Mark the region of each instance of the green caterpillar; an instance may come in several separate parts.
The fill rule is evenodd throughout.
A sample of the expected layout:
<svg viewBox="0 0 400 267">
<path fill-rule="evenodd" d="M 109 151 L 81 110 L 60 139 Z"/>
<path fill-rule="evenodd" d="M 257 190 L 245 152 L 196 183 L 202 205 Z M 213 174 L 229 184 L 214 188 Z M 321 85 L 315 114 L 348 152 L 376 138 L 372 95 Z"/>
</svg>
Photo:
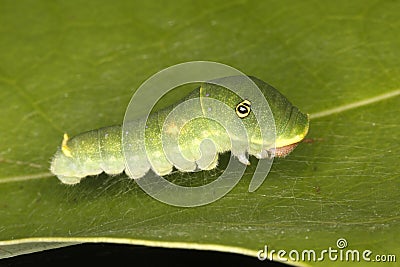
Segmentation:
<svg viewBox="0 0 400 267">
<path fill-rule="evenodd" d="M 103 172 L 113 175 L 125 172 L 131 178 L 142 178 L 150 169 L 160 176 L 168 175 L 174 167 L 181 171 L 208 170 L 215 168 L 218 163 L 218 154 L 210 155 L 205 161 L 199 150 L 200 143 L 205 139 L 210 139 L 214 144 L 217 154 L 232 150 L 230 138 L 224 128 L 218 123 L 205 117 L 196 118 L 187 123 L 182 129 L 175 129 L 173 121 L 164 126 L 168 114 L 179 104 L 185 101 L 194 100 L 187 113 L 197 111 L 206 114 L 211 107 L 204 108 L 205 99 L 217 100 L 228 106 L 233 114 L 241 120 L 247 132 L 248 140 L 238 140 L 250 145 L 242 151 L 230 151 L 244 164 L 249 164 L 246 154 L 255 156 L 260 159 L 275 156 L 284 157 L 290 153 L 307 134 L 309 126 L 309 115 L 303 113 L 289 102 L 287 98 L 270 85 L 254 77 L 249 77 L 259 88 L 268 102 L 275 121 L 276 136 L 274 149 L 264 149 L 262 140 L 256 118 L 252 111 L 252 99 L 241 99 L 238 95 L 223 87 L 210 83 L 204 83 L 178 103 L 157 112 L 151 113 L 148 118 L 142 118 L 132 122 L 130 134 L 127 141 L 134 150 L 146 143 L 146 152 L 140 151 L 132 159 L 136 166 L 134 170 L 128 170 L 125 165 L 122 140 L 122 126 L 112 126 L 98 129 L 79 134 L 71 139 L 65 133 L 61 146 L 53 157 L 50 170 L 63 184 L 77 184 L 86 176 L 97 175 Z M 165 155 L 161 133 L 163 128 L 170 132 L 179 131 L 179 137 L 177 141 L 180 147 L 180 151 L 188 161 L 186 165 L 180 164 L 172 158 Z M 145 136 L 141 136 L 135 127 L 145 122 L 146 126 Z M 228 118 L 225 114 L 221 113 L 221 119 Z"/>
</svg>

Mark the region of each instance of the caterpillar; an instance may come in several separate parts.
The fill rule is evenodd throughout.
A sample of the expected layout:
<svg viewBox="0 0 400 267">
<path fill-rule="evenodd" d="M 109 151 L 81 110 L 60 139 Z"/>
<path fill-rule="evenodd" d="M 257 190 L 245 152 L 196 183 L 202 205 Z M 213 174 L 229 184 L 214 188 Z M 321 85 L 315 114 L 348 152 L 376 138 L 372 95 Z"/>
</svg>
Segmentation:
<svg viewBox="0 0 400 267">
<path fill-rule="evenodd" d="M 131 178 L 135 179 L 143 177 L 150 169 L 158 175 L 162 176 L 170 174 L 174 167 L 180 171 L 189 172 L 197 169 L 210 170 L 216 167 L 218 163 L 218 154 L 232 150 L 230 137 L 219 123 L 206 117 L 199 117 L 189 121 L 182 129 L 175 129 L 174 121 L 166 121 L 168 114 L 181 103 L 192 100 L 194 102 L 185 108 L 184 114 L 196 113 L 205 114 L 212 108 L 205 108 L 206 99 L 218 100 L 226 105 L 229 111 L 218 114 L 222 120 L 227 120 L 232 114 L 241 120 L 247 132 L 247 140 L 240 140 L 250 145 L 240 151 L 231 151 L 242 164 L 250 165 L 247 155 L 251 155 L 261 159 L 273 156 L 278 157 L 285 157 L 304 139 L 308 132 L 309 126 L 309 118 L 308 114 L 303 113 L 276 89 L 258 78 L 248 76 L 258 87 L 268 102 L 275 121 L 275 148 L 271 149 L 264 148 L 260 139 L 260 132 L 257 127 L 257 121 L 254 115 L 252 102 L 256 99 L 242 99 L 235 93 L 225 88 L 212 83 L 204 83 L 175 104 L 156 112 L 152 112 L 147 118 L 140 118 L 130 124 L 132 130 L 126 140 L 133 149 L 138 149 L 138 153 L 131 158 L 135 163 L 135 169 L 126 169 L 122 142 L 122 125 L 111 126 L 89 131 L 79 134 L 72 138 L 64 134 L 62 142 L 52 159 L 50 170 L 63 184 L 77 184 L 85 177 L 99 174 L 104 172 L 110 175 L 115 175 L 124 172 Z M 177 142 L 181 152 L 187 160 L 185 164 L 181 164 L 173 157 L 167 157 L 164 149 L 162 137 L 162 129 L 178 133 Z M 205 158 L 198 149 L 201 142 L 206 139 L 212 140 L 217 153 L 211 153 Z M 146 131 L 144 137 L 136 129 L 145 122 Z M 146 147 L 145 153 L 138 148 L 145 143 Z"/>
</svg>

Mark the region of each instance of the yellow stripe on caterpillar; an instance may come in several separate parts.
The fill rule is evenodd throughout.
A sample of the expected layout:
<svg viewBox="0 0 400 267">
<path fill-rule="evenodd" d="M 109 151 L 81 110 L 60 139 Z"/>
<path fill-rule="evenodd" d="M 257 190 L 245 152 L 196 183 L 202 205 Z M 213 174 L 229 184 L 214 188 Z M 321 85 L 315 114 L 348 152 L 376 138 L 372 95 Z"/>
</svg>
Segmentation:
<svg viewBox="0 0 400 267">
<path fill-rule="evenodd" d="M 71 157 L 73 157 L 70 149 L 67 144 L 67 143 L 69 139 L 68 135 L 66 134 L 68 133 L 64 133 L 63 139 L 62 143 L 61 148 L 62 151 L 65 156 L 73 158 Z"/>
</svg>

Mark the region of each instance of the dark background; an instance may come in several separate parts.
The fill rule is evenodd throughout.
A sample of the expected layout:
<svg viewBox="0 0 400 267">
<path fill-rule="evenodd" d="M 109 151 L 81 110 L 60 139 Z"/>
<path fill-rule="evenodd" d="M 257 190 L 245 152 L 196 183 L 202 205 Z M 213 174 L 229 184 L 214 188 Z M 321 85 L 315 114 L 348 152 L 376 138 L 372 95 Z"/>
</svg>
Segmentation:
<svg viewBox="0 0 400 267">
<path fill-rule="evenodd" d="M 178 249 L 156 248 L 141 246 L 124 245 L 106 244 L 100 243 L 98 244 L 85 244 L 77 245 L 24 255 L 6 259 L 0 261 L 0 266 L 74 266 L 89 263 L 92 265 L 103 265 L 136 266 L 140 265 L 149 266 L 189 266 L 193 265 L 212 266 L 264 266 L 283 267 L 288 265 L 267 261 L 259 261 L 257 258 L 236 254 L 220 252 Z"/>
</svg>

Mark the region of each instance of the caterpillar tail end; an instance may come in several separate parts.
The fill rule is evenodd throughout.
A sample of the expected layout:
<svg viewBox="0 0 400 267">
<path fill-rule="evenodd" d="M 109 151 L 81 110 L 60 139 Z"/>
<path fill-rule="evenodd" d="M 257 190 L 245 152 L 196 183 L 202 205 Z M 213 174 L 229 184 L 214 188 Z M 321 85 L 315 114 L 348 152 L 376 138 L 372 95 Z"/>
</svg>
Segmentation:
<svg viewBox="0 0 400 267">
<path fill-rule="evenodd" d="M 75 165 L 71 158 L 65 155 L 65 153 L 60 150 L 58 150 L 55 154 L 52 160 L 50 168 L 50 171 L 64 184 L 72 185 L 80 183 L 80 182 L 82 178 L 77 175 L 76 176 L 73 174 Z"/>
<path fill-rule="evenodd" d="M 51 162 L 50 171 L 64 184 L 72 185 L 80 183 L 82 176 L 78 174 L 77 170 L 79 169 L 73 157 L 72 152 L 70 148 L 67 143 L 69 139 L 68 135 L 65 133 L 60 147 L 53 157 Z"/>
<path fill-rule="evenodd" d="M 64 184 L 70 185 L 74 185 L 80 183 L 81 179 L 82 178 L 74 177 L 70 177 L 61 175 L 57 175 L 57 178 Z"/>
</svg>

